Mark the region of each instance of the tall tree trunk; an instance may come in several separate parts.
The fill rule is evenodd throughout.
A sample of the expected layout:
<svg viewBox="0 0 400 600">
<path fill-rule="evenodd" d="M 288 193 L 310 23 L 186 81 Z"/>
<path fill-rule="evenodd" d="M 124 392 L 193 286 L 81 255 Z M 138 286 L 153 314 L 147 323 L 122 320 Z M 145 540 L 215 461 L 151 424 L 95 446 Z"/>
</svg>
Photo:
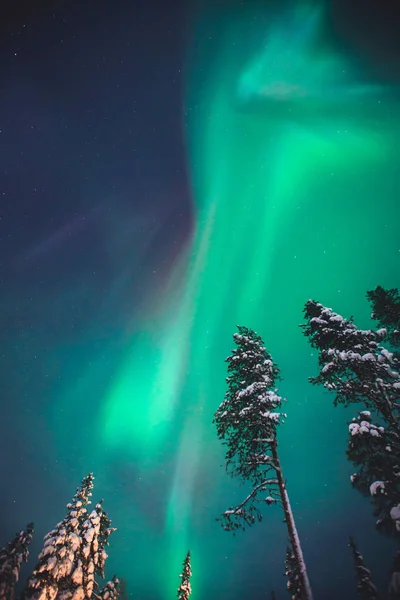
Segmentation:
<svg viewBox="0 0 400 600">
<path fill-rule="evenodd" d="M 277 475 L 277 478 L 285 516 L 285 520 L 287 525 L 289 537 L 294 555 L 295 556 L 302 584 L 302 600 L 313 600 L 312 592 L 307 572 L 300 541 L 298 534 L 287 491 L 285 482 L 283 478 L 280 462 L 277 451 L 277 441 L 272 443 L 272 454 Z"/>
</svg>

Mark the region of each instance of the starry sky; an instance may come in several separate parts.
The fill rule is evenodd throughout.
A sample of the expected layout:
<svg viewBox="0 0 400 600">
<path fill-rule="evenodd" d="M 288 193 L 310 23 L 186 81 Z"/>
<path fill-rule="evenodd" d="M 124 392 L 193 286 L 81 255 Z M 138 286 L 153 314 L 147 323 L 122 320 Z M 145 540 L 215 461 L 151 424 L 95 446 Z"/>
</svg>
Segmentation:
<svg viewBox="0 0 400 600">
<path fill-rule="evenodd" d="M 140 0 L 7 2 L 0 7 L 0 282 L 2 415 L 0 421 L 0 544 L 33 519 L 36 527 L 30 569 L 46 532 L 64 516 L 64 508 L 82 477 L 91 470 L 96 474 L 95 499 L 101 497 L 117 531 L 112 537 L 107 574 L 126 578 L 131 598 L 162 600 L 175 596 L 182 560 L 190 547 L 192 554 L 194 600 L 217 596 L 220 600 L 267 599 L 271 590 L 286 598 L 283 568 L 286 534 L 278 508 L 266 507 L 264 522 L 234 537 L 220 529 L 215 517 L 246 494 L 246 489 L 226 476 L 212 418 L 225 393 L 226 357 L 230 352 L 236 323 L 251 327 L 261 335 L 280 368 L 288 418 L 279 434 L 280 454 L 315 598 L 351 600 L 355 593 L 348 535 L 355 536 L 377 583 L 385 588 L 394 544 L 375 533 L 370 505 L 350 487 L 351 466 L 346 460 L 347 423 L 356 411 L 333 407 L 332 397 L 306 382 L 316 371 L 316 357 L 298 327 L 307 298 L 318 300 L 363 327 L 371 326 L 365 292 L 377 286 L 400 287 L 398 140 L 400 132 L 399 17 L 390 1 L 317 2 Z"/>
</svg>

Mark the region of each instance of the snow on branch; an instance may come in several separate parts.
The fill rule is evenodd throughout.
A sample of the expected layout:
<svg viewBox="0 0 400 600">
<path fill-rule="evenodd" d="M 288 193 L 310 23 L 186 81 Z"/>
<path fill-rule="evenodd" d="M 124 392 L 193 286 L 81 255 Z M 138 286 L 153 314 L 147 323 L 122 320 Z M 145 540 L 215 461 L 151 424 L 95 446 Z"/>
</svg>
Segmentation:
<svg viewBox="0 0 400 600">
<path fill-rule="evenodd" d="M 278 487 L 278 479 L 268 479 L 255 486 L 245 499 L 240 504 L 235 507 L 231 507 L 223 513 L 216 521 L 221 521 L 222 528 L 227 531 L 235 531 L 240 528 L 245 530 L 245 525 L 251 526 L 257 521 L 262 521 L 262 514 L 257 505 L 260 501 L 259 495 L 263 492 L 267 492 L 267 496 L 264 501 L 269 505 L 273 503 L 281 503 Z"/>
</svg>

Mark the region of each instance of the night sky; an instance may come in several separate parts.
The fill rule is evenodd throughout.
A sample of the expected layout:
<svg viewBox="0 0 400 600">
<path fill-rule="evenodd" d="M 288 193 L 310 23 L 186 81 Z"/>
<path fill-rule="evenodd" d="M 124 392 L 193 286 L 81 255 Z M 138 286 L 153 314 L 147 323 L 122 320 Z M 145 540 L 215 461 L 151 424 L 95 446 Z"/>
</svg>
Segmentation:
<svg viewBox="0 0 400 600">
<path fill-rule="evenodd" d="M 225 393 L 226 363 L 237 323 L 258 331 L 280 368 L 288 418 L 279 432 L 280 454 L 316 600 L 350 600 L 356 597 L 348 535 L 354 535 L 377 584 L 385 589 L 395 545 L 375 532 L 371 506 L 350 485 L 351 464 L 346 461 L 347 424 L 358 410 L 333 407 L 333 397 L 306 382 L 317 370 L 317 358 L 298 327 L 306 300 L 315 299 L 363 327 L 371 326 L 367 289 L 400 286 L 399 178 L 400 126 L 400 19 L 390 1 L 291 2 L 148 0 L 6 2 L 0 6 L 0 309 L 2 408 L 0 420 L 0 546 L 32 519 L 36 530 L 28 569 L 22 571 L 23 581 L 32 569 L 44 535 L 64 516 L 65 508 L 84 474 L 96 473 L 94 500 L 101 497 L 117 531 L 112 537 L 106 575 L 126 578 L 130 597 L 142 600 L 165 600 L 175 596 L 182 562 L 189 547 L 192 553 L 193 600 L 267 599 L 272 589 L 285 599 L 284 556 L 287 536 L 278 507 L 265 507 L 263 523 L 235 536 L 222 530 L 214 518 L 247 493 L 224 473 L 224 453 L 211 420 Z"/>
</svg>

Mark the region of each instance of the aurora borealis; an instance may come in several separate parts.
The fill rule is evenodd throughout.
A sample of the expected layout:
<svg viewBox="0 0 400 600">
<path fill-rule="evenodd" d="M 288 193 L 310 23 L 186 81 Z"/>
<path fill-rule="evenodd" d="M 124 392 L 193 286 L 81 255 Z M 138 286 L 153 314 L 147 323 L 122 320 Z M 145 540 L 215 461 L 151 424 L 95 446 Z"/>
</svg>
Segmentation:
<svg viewBox="0 0 400 600">
<path fill-rule="evenodd" d="M 349 485 L 351 466 L 345 459 L 347 424 L 355 411 L 332 407 L 332 398 L 306 381 L 315 372 L 316 359 L 298 327 L 306 299 L 314 298 L 366 328 L 370 323 L 366 291 L 377 286 L 399 287 L 400 260 L 398 164 L 400 121 L 396 43 L 380 31 L 384 17 L 372 12 L 370 19 L 337 3 L 249 2 L 146 3 L 97 3 L 94 11 L 70 1 L 53 10 L 46 6 L 2 31 L 4 90 L 2 100 L 0 193 L 2 200 L 1 277 L 3 418 L 0 424 L 1 471 L 0 544 L 32 519 L 37 527 L 32 553 L 39 551 L 42 536 L 59 520 L 82 475 L 94 470 L 97 492 L 116 527 L 109 552 L 108 571 L 126 578 L 132 599 L 163 600 L 175 596 L 183 556 L 191 548 L 193 600 L 266 598 L 272 589 L 285 598 L 283 571 L 286 532 L 274 506 L 264 509 L 264 522 L 234 537 L 220 529 L 214 518 L 246 492 L 224 474 L 222 449 L 211 421 L 225 391 L 226 357 L 230 352 L 236 323 L 253 328 L 262 336 L 284 376 L 279 390 L 287 399 L 288 420 L 279 433 L 281 458 L 316 600 L 354 599 L 351 556 L 347 546 L 349 534 L 354 535 L 378 584 L 384 585 L 393 545 L 375 532 L 370 507 Z M 363 43 L 375 23 L 375 42 Z M 377 46 L 386 37 L 386 54 Z"/>
</svg>

